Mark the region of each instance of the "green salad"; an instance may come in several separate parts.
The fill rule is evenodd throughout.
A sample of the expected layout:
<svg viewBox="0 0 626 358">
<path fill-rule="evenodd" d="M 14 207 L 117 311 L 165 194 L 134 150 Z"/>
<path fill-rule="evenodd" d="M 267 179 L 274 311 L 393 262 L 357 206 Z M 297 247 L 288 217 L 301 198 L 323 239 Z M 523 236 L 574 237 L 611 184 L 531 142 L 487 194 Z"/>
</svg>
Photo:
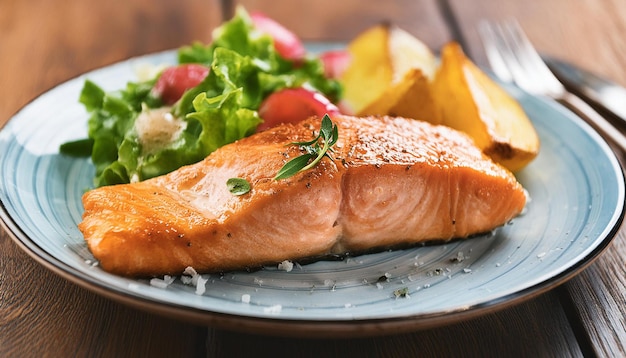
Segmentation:
<svg viewBox="0 0 626 358">
<path fill-rule="evenodd" d="M 146 81 L 127 83 L 125 88 L 112 92 L 106 92 L 90 80 L 85 81 L 79 100 L 89 113 L 87 138 L 63 144 L 60 149 L 62 153 L 75 156 L 90 156 L 95 168 L 94 186 L 100 186 L 140 181 L 170 172 L 182 166 L 200 161 L 219 147 L 254 133 L 257 127 L 262 121 L 258 112 L 259 106 L 268 95 L 285 88 L 302 87 L 309 88 L 323 94 L 334 102 L 341 96 L 341 87 L 336 80 L 325 77 L 323 65 L 319 58 L 309 55 L 298 61 L 283 58 L 275 49 L 273 38 L 256 30 L 250 16 L 243 8 L 239 8 L 235 16 L 214 31 L 212 42 L 208 45 L 197 43 L 180 48 L 177 53 L 178 64 L 199 64 L 208 67 L 208 74 L 195 86 L 186 90 L 182 96 L 173 103 L 167 104 L 154 90 L 160 75 Z M 166 139 L 148 145 L 142 141 L 138 118 L 157 111 L 166 112 L 177 131 Z"/>
</svg>

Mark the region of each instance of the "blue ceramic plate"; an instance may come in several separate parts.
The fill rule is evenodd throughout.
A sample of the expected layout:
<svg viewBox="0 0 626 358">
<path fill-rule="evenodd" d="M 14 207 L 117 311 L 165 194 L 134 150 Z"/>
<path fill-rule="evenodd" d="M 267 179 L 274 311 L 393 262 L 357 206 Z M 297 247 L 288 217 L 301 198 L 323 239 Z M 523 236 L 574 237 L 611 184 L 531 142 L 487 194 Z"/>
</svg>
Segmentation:
<svg viewBox="0 0 626 358">
<path fill-rule="evenodd" d="M 0 216 L 17 243 L 34 258 L 61 276 L 105 296 L 144 309 L 179 318 L 222 327 L 296 335 L 365 335 L 414 329 L 447 323 L 504 307 L 546 290 L 570 278 L 588 264 L 607 246 L 622 219 L 624 200 L 624 178 L 616 158 L 602 139 L 578 118 L 548 100 L 531 96 L 507 87 L 519 100 L 533 121 L 542 142 L 541 154 L 517 176 L 529 193 L 531 199 L 524 214 L 488 235 L 447 244 L 360 256 L 340 261 L 324 261 L 306 265 L 297 265 L 289 272 L 272 267 L 255 272 L 233 272 L 222 275 L 204 275 L 206 291 L 201 295 L 178 278 L 164 289 L 147 281 L 117 277 L 101 270 L 87 249 L 77 225 L 82 213 L 81 195 L 92 183 L 93 168 L 89 160 L 64 157 L 58 153 L 60 143 L 85 136 L 87 115 L 77 99 L 84 80 L 88 77 L 108 90 L 120 89 L 128 80 L 134 80 L 137 67 L 145 63 L 155 64 L 174 63 L 174 52 L 166 52 L 127 61 L 89 73 L 52 89 L 21 110 L 0 132 Z"/>
</svg>

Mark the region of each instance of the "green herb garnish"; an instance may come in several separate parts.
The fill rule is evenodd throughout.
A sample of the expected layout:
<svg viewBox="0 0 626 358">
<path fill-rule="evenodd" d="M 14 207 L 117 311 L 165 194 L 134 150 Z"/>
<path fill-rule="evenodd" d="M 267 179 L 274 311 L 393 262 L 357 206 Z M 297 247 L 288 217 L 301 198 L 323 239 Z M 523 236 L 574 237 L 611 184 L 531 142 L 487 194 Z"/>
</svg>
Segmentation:
<svg viewBox="0 0 626 358">
<path fill-rule="evenodd" d="M 409 291 L 408 287 L 405 287 L 401 288 L 396 290 L 395 289 L 393 293 L 396 299 L 399 298 L 405 298 L 409 297 Z"/>
<path fill-rule="evenodd" d="M 242 178 L 231 178 L 227 180 L 226 184 L 228 188 L 228 190 L 234 195 L 238 195 L 236 196 L 242 195 L 248 193 L 251 189 L 250 183 L 246 180 Z"/>
<path fill-rule="evenodd" d="M 77 157 L 83 157 L 90 156 L 92 151 L 94 142 L 90 137 L 86 139 L 82 139 L 64 143 L 60 147 L 60 152 L 65 155 Z"/>
<path fill-rule="evenodd" d="M 332 146 L 338 141 L 338 128 L 331 120 L 327 113 L 322 119 L 320 130 L 318 135 L 313 140 L 306 142 L 292 142 L 291 145 L 299 145 L 306 153 L 300 156 L 294 158 L 289 161 L 279 170 L 274 179 L 277 180 L 289 178 L 299 172 L 307 170 L 317 165 L 322 158 L 326 156 L 332 160 L 329 151 L 332 153 Z"/>
</svg>

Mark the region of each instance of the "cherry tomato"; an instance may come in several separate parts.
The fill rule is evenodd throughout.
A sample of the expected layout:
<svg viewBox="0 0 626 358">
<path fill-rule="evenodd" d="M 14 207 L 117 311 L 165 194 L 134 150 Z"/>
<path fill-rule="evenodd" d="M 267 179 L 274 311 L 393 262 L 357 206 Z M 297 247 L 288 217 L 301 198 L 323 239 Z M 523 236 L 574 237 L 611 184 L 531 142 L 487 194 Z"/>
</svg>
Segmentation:
<svg viewBox="0 0 626 358">
<path fill-rule="evenodd" d="M 270 128 L 282 123 L 295 123 L 315 115 L 321 117 L 325 114 L 333 115 L 339 113 L 339 109 L 325 97 L 318 92 L 311 91 L 303 88 L 291 88 L 278 91 L 268 96 L 261 104 L 259 108 L 259 116 L 265 121 L 257 127 L 257 132 Z"/>
<path fill-rule="evenodd" d="M 323 64 L 324 68 L 325 76 L 332 79 L 338 79 L 348 67 L 351 61 L 351 57 L 348 51 L 344 50 L 333 50 L 322 53 L 319 57 Z"/>
<path fill-rule="evenodd" d="M 306 53 L 305 47 L 298 37 L 292 32 L 279 23 L 260 12 L 252 12 L 250 15 L 256 29 L 272 37 L 274 41 L 274 46 L 279 55 L 286 59 L 295 61 L 303 59 Z"/>
<path fill-rule="evenodd" d="M 182 96 L 185 91 L 198 85 L 209 74 L 209 68 L 198 64 L 184 64 L 166 68 L 157 80 L 153 89 L 156 95 L 160 97 L 164 104 L 169 105 L 173 104 Z"/>
</svg>

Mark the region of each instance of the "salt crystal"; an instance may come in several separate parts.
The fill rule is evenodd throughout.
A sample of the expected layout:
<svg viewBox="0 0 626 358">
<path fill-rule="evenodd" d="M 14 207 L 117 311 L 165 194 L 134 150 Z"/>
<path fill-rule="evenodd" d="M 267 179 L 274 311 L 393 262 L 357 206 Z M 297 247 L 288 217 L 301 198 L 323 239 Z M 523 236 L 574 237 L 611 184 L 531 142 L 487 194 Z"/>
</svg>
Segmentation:
<svg viewBox="0 0 626 358">
<path fill-rule="evenodd" d="M 294 265 L 291 261 L 287 260 L 284 261 L 278 264 L 278 269 L 281 270 L 288 272 L 292 271 Z"/>
<path fill-rule="evenodd" d="M 204 279 L 202 276 L 198 275 L 196 281 L 196 292 L 195 290 L 196 295 L 203 295 L 206 291 L 206 283 L 208 280 L 209 279 Z"/>
<path fill-rule="evenodd" d="M 198 281 L 197 281 L 199 276 L 197 272 L 193 267 L 189 266 L 188 268 L 187 266 L 183 272 L 183 276 L 181 276 L 181 280 L 184 284 L 188 284 L 196 286 Z"/>
<path fill-rule="evenodd" d="M 169 275 L 165 275 L 162 279 L 156 278 L 152 278 L 150 281 L 150 285 L 155 287 L 162 288 L 167 288 L 175 279 L 174 277 Z"/>
<path fill-rule="evenodd" d="M 154 287 L 160 288 L 164 289 L 168 287 L 168 284 L 164 282 L 165 281 L 158 278 L 152 278 L 150 281 L 150 285 Z"/>
<path fill-rule="evenodd" d="M 269 307 L 264 308 L 264 310 L 262 310 L 266 313 L 273 314 L 278 314 L 281 312 L 282 308 L 282 307 L 279 303 L 278 305 L 274 305 Z"/>
</svg>

